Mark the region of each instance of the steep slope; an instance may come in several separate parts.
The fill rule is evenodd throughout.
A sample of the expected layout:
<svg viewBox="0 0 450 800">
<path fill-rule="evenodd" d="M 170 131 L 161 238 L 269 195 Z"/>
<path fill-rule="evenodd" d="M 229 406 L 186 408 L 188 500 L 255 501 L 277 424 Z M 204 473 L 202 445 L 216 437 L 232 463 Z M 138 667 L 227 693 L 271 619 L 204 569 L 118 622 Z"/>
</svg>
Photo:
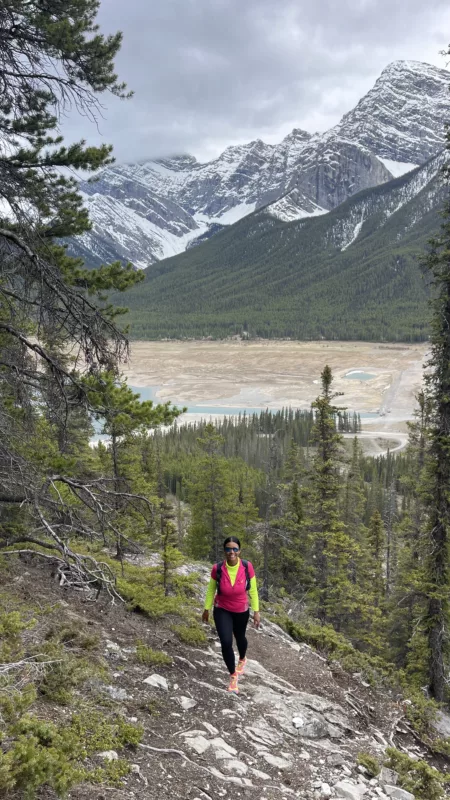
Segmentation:
<svg viewBox="0 0 450 800">
<path fill-rule="evenodd" d="M 50 726 L 54 721 L 62 732 L 73 724 L 72 745 L 89 752 L 81 763 L 90 769 L 109 768 L 100 783 L 98 774 L 90 783 L 88 776 L 68 791 L 70 800 L 142 798 L 149 800 L 236 798 L 301 798 L 305 800 L 335 797 L 356 800 L 387 800 L 389 795 L 404 800 L 415 800 L 412 794 L 390 793 L 399 776 L 389 771 L 374 779 L 357 764 L 358 753 L 370 754 L 382 764 L 389 743 L 399 746 L 415 758 L 430 758 L 425 746 L 415 741 L 394 697 L 386 687 L 370 688 L 363 673 L 347 674 L 336 661 L 330 661 L 303 642 L 297 642 L 264 618 L 262 632 L 249 631 L 249 663 L 237 697 L 226 693 L 226 672 L 219 653 L 215 631 L 206 628 L 205 642 L 185 644 L 176 636 L 175 614 L 157 619 L 103 601 L 87 603 L 85 596 L 64 591 L 30 560 L 25 571 L 12 572 L 9 586 L 10 604 L 35 618 L 25 638 L 26 653 L 38 642 L 45 648 L 63 638 L 62 663 L 76 665 L 74 701 L 57 700 L 58 672 L 30 709 L 42 725 L 48 724 L 42 749 L 55 759 Z M 32 718 L 27 717 L 27 739 L 20 753 L 23 761 L 33 753 Z M 157 663 L 142 663 L 137 646 L 152 653 Z M 44 786 L 37 796 L 48 799 L 63 796 Z M 130 745 L 123 742 L 123 731 L 136 733 Z M 17 798 L 25 795 L 14 789 L 5 796 Z M 107 734 L 110 722 L 115 722 L 115 735 Z M 199 617 L 202 602 L 198 596 L 196 603 Z M 86 738 L 76 742 L 81 728 Z M 199 564 L 200 575 L 206 570 Z"/>
<path fill-rule="evenodd" d="M 155 338 L 167 336 L 225 336 L 248 330 L 252 335 L 301 338 L 384 339 L 417 340 L 425 337 L 427 328 L 426 286 L 418 265 L 428 239 L 440 226 L 438 211 L 445 193 L 440 172 L 444 156 L 440 155 L 408 174 L 375 188 L 362 191 L 325 216 L 284 223 L 263 209 L 218 234 L 200 247 L 147 269 L 145 282 L 122 298 L 114 298 L 131 308 L 132 335 L 136 338 Z"/>
<path fill-rule="evenodd" d="M 117 257 L 143 267 L 185 250 L 194 240 L 203 241 L 216 232 L 218 225 L 230 225 L 261 207 L 272 204 L 272 213 L 283 221 L 324 214 L 361 190 L 379 185 L 425 161 L 441 149 L 444 139 L 444 123 L 448 118 L 448 72 L 417 62 L 395 62 L 387 67 L 369 93 L 329 132 L 312 135 L 296 128 L 278 145 L 268 145 L 260 140 L 228 148 L 214 161 L 202 165 L 189 156 L 110 167 L 94 182 L 81 184 L 94 228 L 76 240 L 70 246 L 92 266 Z"/>
</svg>

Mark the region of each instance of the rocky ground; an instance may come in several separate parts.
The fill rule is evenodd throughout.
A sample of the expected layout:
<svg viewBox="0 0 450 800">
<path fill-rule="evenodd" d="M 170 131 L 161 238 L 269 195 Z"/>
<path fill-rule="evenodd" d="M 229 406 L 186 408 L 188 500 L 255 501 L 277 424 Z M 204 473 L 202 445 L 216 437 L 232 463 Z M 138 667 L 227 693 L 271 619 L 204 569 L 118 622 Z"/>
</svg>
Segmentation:
<svg viewBox="0 0 450 800">
<path fill-rule="evenodd" d="M 227 676 L 213 628 L 207 627 L 208 643 L 204 648 L 182 644 L 170 627 L 173 618 L 154 621 L 116 605 L 84 602 L 81 596 L 66 594 L 30 569 L 12 583 L 14 590 L 42 604 L 57 603 L 58 620 L 88 626 L 100 638 L 99 652 L 108 664 L 108 678 L 92 679 L 88 690 L 102 694 L 131 721 L 144 725 L 143 743 L 124 753 L 133 766 L 121 788 L 81 786 L 69 791 L 70 800 L 103 800 L 187 798 L 191 800 L 301 798 L 305 800 L 335 797 L 350 800 L 385 800 L 390 797 L 400 800 L 412 800 L 413 796 L 395 786 L 397 776 L 387 773 L 372 779 L 357 762 L 358 753 L 370 754 L 382 760 L 386 747 L 393 744 L 417 758 L 424 752 L 402 725 L 403 708 L 383 690 L 374 691 L 357 675 L 348 674 L 305 644 L 294 643 L 277 625 L 264 621 L 262 631 L 249 630 L 249 661 L 246 673 L 239 681 L 239 696 L 227 694 Z M 147 667 L 136 661 L 136 642 L 140 640 L 172 657 L 170 666 Z M 113 750 L 98 755 L 98 759 L 116 758 L 118 754 Z M 62 712 L 55 706 L 55 715 Z"/>
</svg>

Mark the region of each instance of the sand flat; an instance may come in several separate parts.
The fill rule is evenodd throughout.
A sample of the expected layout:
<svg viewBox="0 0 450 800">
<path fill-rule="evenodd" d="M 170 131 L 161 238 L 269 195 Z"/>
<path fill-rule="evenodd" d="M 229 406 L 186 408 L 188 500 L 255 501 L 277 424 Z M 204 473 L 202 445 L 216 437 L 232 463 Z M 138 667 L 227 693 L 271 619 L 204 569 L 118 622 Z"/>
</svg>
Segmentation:
<svg viewBox="0 0 450 800">
<path fill-rule="evenodd" d="M 270 340 L 248 341 L 132 342 L 129 362 L 123 369 L 130 385 L 138 387 L 158 386 L 157 399 L 188 403 L 240 407 L 246 406 L 276 409 L 285 406 L 307 408 L 320 391 L 320 374 L 326 363 L 333 370 L 335 391 L 343 392 L 338 403 L 361 412 L 383 411 L 383 421 L 390 424 L 409 418 L 415 406 L 414 398 L 421 385 L 428 344 L 416 344 L 352 342 L 298 342 Z M 370 380 L 349 379 L 344 376 L 353 370 L 374 375 Z"/>
</svg>

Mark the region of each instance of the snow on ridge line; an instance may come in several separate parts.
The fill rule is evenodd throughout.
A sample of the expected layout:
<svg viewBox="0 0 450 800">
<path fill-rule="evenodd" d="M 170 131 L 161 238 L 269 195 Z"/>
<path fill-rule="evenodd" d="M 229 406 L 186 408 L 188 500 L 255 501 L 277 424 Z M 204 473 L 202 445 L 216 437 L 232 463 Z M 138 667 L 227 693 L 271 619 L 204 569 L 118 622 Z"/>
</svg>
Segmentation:
<svg viewBox="0 0 450 800">
<path fill-rule="evenodd" d="M 329 213 L 329 211 L 319 206 L 316 206 L 313 211 L 307 211 L 301 208 L 290 207 L 289 198 L 282 198 L 264 209 L 269 215 L 282 221 L 287 222 L 319 216 Z"/>
<path fill-rule="evenodd" d="M 363 214 L 360 221 L 355 225 L 352 238 L 348 241 L 348 243 L 341 247 L 341 252 L 345 251 L 357 238 L 361 230 L 364 221 Z"/>
<path fill-rule="evenodd" d="M 417 168 L 420 165 L 415 163 L 402 162 L 396 161 L 379 156 L 376 156 L 379 161 L 387 168 L 394 178 L 399 177 Z"/>
</svg>

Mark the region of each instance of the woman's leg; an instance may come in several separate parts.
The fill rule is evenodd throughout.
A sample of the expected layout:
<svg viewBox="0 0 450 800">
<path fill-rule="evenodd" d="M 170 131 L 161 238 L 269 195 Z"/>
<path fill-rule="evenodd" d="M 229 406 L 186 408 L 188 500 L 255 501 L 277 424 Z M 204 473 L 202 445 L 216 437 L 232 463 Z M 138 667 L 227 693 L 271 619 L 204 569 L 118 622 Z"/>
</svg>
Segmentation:
<svg viewBox="0 0 450 800">
<path fill-rule="evenodd" d="M 232 613 L 233 631 L 235 637 L 240 659 L 243 660 L 246 654 L 248 644 L 246 636 L 246 630 L 250 613 L 248 609 L 246 612 L 240 613 Z"/>
<path fill-rule="evenodd" d="M 222 648 L 222 652 L 223 658 L 228 669 L 231 675 L 235 673 L 235 657 L 233 649 L 233 617 L 232 613 L 223 609 L 216 607 L 214 607 L 213 615 L 215 624 Z"/>
</svg>

